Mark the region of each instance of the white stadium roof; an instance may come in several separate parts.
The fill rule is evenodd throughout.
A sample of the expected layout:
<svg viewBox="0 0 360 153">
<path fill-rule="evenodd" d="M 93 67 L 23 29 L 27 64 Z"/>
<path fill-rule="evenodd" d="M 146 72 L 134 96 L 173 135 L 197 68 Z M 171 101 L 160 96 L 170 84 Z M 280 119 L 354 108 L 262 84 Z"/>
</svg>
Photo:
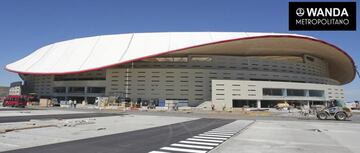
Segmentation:
<svg viewBox="0 0 360 153">
<path fill-rule="evenodd" d="M 160 33 L 137 33 L 106 35 L 74 39 L 55 43 L 42 47 L 31 54 L 13 63 L 7 65 L 6 69 L 13 72 L 24 74 L 67 74 L 78 73 L 106 68 L 117 65 L 150 57 L 162 55 L 214 54 L 221 55 L 255 56 L 258 55 L 297 55 L 310 54 L 324 59 L 329 62 L 330 72 L 331 77 L 343 83 L 347 83 L 353 80 L 355 75 L 355 67 L 351 57 L 339 48 L 330 44 L 312 37 L 292 34 L 266 33 L 228 32 L 164 32 Z"/>
</svg>

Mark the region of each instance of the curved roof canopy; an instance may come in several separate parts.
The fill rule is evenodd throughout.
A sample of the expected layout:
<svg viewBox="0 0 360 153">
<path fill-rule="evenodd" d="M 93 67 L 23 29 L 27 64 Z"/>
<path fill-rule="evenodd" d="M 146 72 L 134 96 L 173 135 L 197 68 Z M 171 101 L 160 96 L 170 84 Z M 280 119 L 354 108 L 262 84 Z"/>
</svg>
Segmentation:
<svg viewBox="0 0 360 153">
<path fill-rule="evenodd" d="M 22 74 L 65 74 L 78 73 L 101 69 L 129 62 L 151 57 L 162 55 L 187 55 L 191 54 L 222 55 L 255 56 L 268 55 L 300 55 L 309 54 L 323 59 L 328 62 L 330 70 L 330 77 L 344 84 L 353 81 L 355 74 L 355 68 L 353 60 L 343 51 L 339 48 L 333 45 L 312 37 L 292 34 L 264 33 L 224 32 L 165 32 L 163 33 L 139 33 L 106 35 L 82 38 L 59 42 L 42 47 L 31 54 L 13 63 L 7 65 L 6 69 L 10 71 Z"/>
</svg>

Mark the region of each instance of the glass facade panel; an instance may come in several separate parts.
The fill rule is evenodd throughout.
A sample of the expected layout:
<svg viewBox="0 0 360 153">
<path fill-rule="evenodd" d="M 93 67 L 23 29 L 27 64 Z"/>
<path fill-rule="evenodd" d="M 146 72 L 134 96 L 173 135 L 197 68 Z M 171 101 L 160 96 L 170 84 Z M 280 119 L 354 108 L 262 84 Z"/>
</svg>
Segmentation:
<svg viewBox="0 0 360 153">
<path fill-rule="evenodd" d="M 263 95 L 266 96 L 282 96 L 283 94 L 282 93 L 282 89 L 267 88 L 264 88 L 263 91 Z"/>
<path fill-rule="evenodd" d="M 305 96 L 305 90 L 293 89 L 287 89 L 287 96 Z"/>
<path fill-rule="evenodd" d="M 323 97 L 324 95 L 324 91 L 320 90 L 309 90 L 309 96 L 312 97 Z"/>
<path fill-rule="evenodd" d="M 66 93 L 66 87 L 54 87 L 53 90 L 54 93 Z"/>
<path fill-rule="evenodd" d="M 105 93 L 105 87 L 88 87 L 87 89 L 87 93 Z"/>
<path fill-rule="evenodd" d="M 72 93 L 84 93 L 85 92 L 85 88 L 83 87 L 69 87 L 69 91 L 67 92 Z"/>
</svg>

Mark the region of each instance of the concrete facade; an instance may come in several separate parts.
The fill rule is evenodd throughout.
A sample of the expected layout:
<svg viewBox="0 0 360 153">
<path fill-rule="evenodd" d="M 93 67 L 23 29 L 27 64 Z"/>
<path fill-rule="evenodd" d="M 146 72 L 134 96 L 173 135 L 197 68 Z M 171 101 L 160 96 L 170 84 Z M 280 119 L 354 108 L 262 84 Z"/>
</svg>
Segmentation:
<svg viewBox="0 0 360 153">
<path fill-rule="evenodd" d="M 254 80 L 271 82 L 275 81 L 292 82 L 296 82 L 304 84 L 313 83 L 318 84 L 341 85 L 338 81 L 330 78 L 327 66 L 327 62 L 319 58 L 310 55 L 296 56 L 272 56 L 250 57 L 229 56 L 207 55 L 190 55 L 192 56 L 172 57 L 161 57 L 151 58 L 106 69 L 76 74 L 60 75 L 23 75 L 27 91 L 36 93 L 41 96 L 48 96 L 66 99 L 77 97 L 94 100 L 95 97 L 106 96 L 115 96 L 128 97 L 135 101 L 139 98 L 143 100 L 162 99 L 175 99 L 188 100 L 191 106 L 195 106 L 205 101 L 210 101 L 212 96 L 212 80 Z M 99 92 L 91 92 L 89 88 L 104 89 Z M 310 62 L 309 58 L 313 59 Z"/>
<path fill-rule="evenodd" d="M 9 90 L 9 95 L 21 95 L 22 93 L 22 88 L 23 86 L 21 81 L 17 81 L 19 82 L 15 82 L 11 83 Z"/>
<path fill-rule="evenodd" d="M 256 107 L 258 108 L 271 107 L 263 103 L 266 101 L 297 101 L 298 103 L 307 104 L 311 102 L 321 102 L 326 101 L 332 99 L 344 99 L 344 91 L 342 87 L 337 85 L 328 85 L 322 84 L 304 83 L 282 82 L 260 81 L 251 81 L 229 80 L 212 80 L 212 101 L 218 111 L 219 110 L 223 109 L 224 106 L 226 110 L 231 110 L 237 107 L 241 107 L 244 105 L 251 107 Z M 279 92 L 272 93 L 267 91 L 273 90 Z M 242 103 L 240 102 L 247 103 L 242 105 L 238 105 L 235 103 Z"/>
</svg>

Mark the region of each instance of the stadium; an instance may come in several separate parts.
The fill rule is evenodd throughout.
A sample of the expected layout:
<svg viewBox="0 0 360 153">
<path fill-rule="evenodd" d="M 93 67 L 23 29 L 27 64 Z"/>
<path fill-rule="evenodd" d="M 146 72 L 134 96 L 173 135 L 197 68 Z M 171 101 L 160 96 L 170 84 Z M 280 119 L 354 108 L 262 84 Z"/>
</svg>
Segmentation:
<svg viewBox="0 0 360 153">
<path fill-rule="evenodd" d="M 54 97 L 60 100 L 76 99 L 78 101 L 85 101 L 90 104 L 94 103 L 96 97 L 113 96 L 129 98 L 133 101 L 186 100 L 190 106 L 197 106 L 205 102 L 214 104 L 216 108 L 225 107 L 229 109 L 246 106 L 261 108 L 272 107 L 281 100 L 298 104 L 317 104 L 332 99 L 344 99 L 344 92 L 342 85 L 349 83 L 354 79 L 356 70 L 352 58 L 345 52 L 334 45 L 313 37 L 294 34 L 266 33 L 231 32 L 163 32 L 161 33 L 137 33 L 106 35 L 74 39 L 50 44 L 39 49 L 27 56 L 6 66 L 7 71 L 18 73 L 24 82 L 24 91 L 37 94 L 41 97 Z"/>
</svg>

